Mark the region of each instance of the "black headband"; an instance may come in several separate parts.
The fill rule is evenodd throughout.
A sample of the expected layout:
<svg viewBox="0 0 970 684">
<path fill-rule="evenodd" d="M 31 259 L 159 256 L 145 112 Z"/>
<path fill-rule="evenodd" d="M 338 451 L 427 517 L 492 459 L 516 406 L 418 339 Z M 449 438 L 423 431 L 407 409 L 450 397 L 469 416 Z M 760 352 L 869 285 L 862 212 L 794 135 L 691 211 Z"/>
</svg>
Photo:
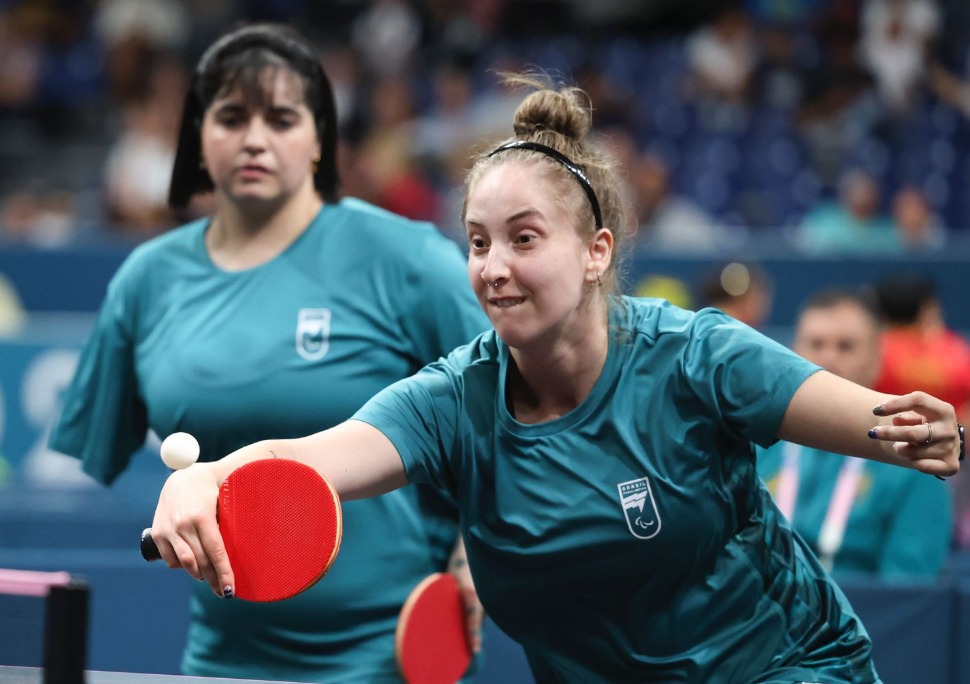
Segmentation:
<svg viewBox="0 0 970 684">
<path fill-rule="evenodd" d="M 515 149 L 523 149 L 538 152 L 552 158 L 560 163 L 573 174 L 584 190 L 590 203 L 596 227 L 603 228 L 600 206 L 595 193 L 586 174 L 567 157 L 553 148 L 536 142 L 516 140 L 500 146 L 487 155 L 489 157 L 506 150 Z"/>
</svg>

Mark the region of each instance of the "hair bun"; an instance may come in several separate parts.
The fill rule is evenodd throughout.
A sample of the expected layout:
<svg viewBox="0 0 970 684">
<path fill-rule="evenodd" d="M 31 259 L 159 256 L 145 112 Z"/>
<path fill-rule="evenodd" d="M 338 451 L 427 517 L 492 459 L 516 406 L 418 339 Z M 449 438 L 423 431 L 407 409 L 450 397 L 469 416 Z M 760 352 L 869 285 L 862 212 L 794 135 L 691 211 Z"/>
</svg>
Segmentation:
<svg viewBox="0 0 970 684">
<path fill-rule="evenodd" d="M 530 138 L 542 131 L 554 132 L 574 141 L 582 140 L 591 128 L 591 108 L 587 97 L 583 91 L 574 87 L 555 87 L 539 78 L 530 76 L 515 76 L 506 80 L 514 85 L 531 87 L 535 89 L 520 105 L 513 118 L 513 129 L 517 138 Z"/>
</svg>

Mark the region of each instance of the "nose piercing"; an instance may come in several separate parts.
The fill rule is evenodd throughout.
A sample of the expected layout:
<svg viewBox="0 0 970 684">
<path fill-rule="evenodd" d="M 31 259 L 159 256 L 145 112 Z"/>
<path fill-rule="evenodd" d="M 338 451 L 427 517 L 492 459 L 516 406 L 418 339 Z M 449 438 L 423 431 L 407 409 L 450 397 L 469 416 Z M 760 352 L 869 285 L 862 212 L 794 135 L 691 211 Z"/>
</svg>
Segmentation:
<svg viewBox="0 0 970 684">
<path fill-rule="evenodd" d="M 489 282 L 484 273 L 485 272 L 481 272 L 481 277 L 485 283 L 487 288 L 492 288 L 496 287 L 494 282 Z"/>
</svg>

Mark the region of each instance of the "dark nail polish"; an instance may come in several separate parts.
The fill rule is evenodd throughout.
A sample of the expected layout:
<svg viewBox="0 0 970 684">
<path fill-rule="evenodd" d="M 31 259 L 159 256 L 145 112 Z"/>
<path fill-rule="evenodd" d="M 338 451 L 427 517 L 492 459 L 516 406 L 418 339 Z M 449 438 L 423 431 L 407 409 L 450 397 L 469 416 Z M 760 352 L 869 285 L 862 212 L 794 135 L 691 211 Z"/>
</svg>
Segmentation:
<svg viewBox="0 0 970 684">
<path fill-rule="evenodd" d="M 876 429 L 870 429 L 868 432 L 868 436 L 873 439 L 877 439 L 878 435 Z"/>
<path fill-rule="evenodd" d="M 223 598 L 228 599 L 232 599 L 234 595 L 233 588 L 230 586 L 226 586 L 223 590 Z"/>
<path fill-rule="evenodd" d="M 882 405 L 877 405 L 872 411 L 873 414 L 877 416 L 884 416 L 886 411 L 884 406 Z"/>
</svg>

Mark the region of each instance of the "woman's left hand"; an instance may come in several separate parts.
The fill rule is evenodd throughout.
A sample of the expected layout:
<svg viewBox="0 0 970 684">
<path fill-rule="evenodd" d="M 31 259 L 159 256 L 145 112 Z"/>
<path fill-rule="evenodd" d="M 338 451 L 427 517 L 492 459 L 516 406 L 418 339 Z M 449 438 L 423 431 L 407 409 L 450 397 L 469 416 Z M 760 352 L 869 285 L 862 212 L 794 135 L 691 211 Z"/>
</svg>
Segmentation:
<svg viewBox="0 0 970 684">
<path fill-rule="evenodd" d="M 890 398 L 873 410 L 874 415 L 891 417 L 891 424 L 877 425 L 870 430 L 869 436 L 874 439 L 891 442 L 896 453 L 910 461 L 918 471 L 943 477 L 956 474 L 965 455 L 965 443 L 963 427 L 958 424 L 954 409 L 950 404 L 922 392 L 914 392 L 909 394 Z"/>
</svg>

